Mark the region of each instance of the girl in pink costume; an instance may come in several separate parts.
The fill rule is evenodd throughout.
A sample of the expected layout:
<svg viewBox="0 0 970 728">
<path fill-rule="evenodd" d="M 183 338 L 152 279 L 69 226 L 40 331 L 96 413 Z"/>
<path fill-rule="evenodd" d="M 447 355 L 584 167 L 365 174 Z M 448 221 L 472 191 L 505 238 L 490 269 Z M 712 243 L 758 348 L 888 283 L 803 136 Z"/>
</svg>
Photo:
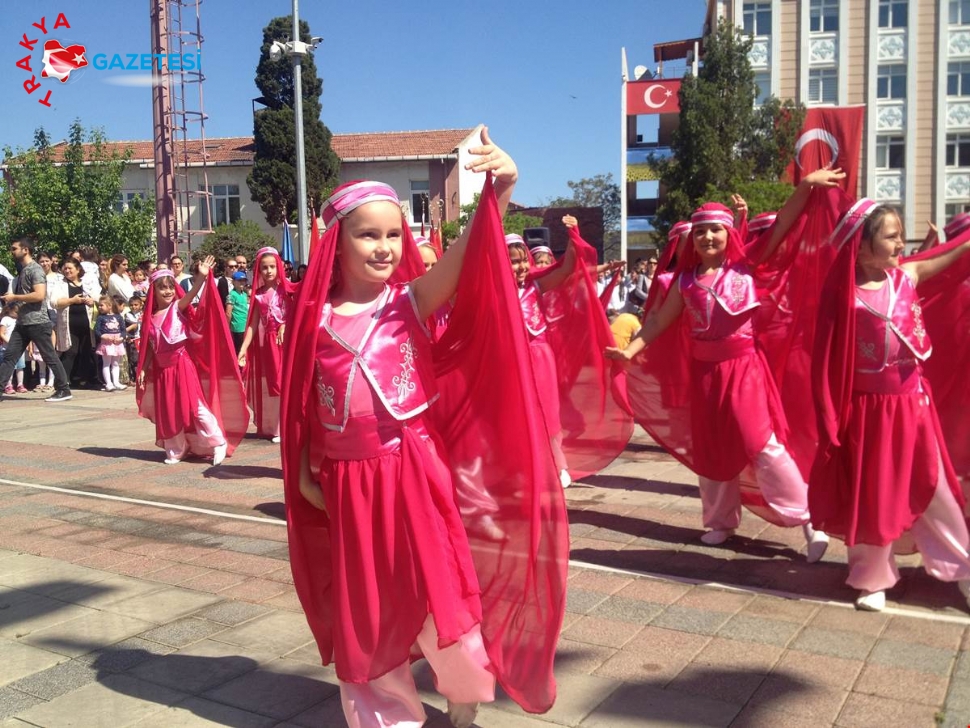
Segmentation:
<svg viewBox="0 0 970 728">
<path fill-rule="evenodd" d="M 674 282 L 661 308 L 645 317 L 643 329 L 624 351 L 609 347 L 607 357 L 630 361 L 672 325 L 684 325 L 691 359 L 684 363 L 687 408 L 679 408 L 689 419 L 689 434 L 671 425 L 663 445 L 698 474 L 705 532 L 700 540 L 714 546 L 730 538 L 740 523 L 742 499 L 740 475 L 747 466 L 753 466 L 758 491 L 754 511 L 781 526 L 803 526 L 810 563 L 822 558 L 828 539 L 809 525 L 807 484 L 785 446 L 788 424 L 763 352 L 758 347 L 753 324 L 760 302 L 753 270 L 768 263 L 801 213 L 814 185 L 833 187 L 844 176 L 838 171 L 821 170 L 805 178 L 779 214 L 773 233 L 758 250 L 745 251 L 731 210 L 714 202 L 699 207 L 691 217 L 692 246 L 679 259 Z M 631 379 L 629 386 L 635 413 L 639 410 L 638 401 L 650 401 L 637 390 L 637 381 Z M 673 442 L 673 436 L 680 437 L 686 446 Z"/>
<path fill-rule="evenodd" d="M 942 247 L 902 260 L 905 238 L 897 212 L 864 198 L 847 211 L 836 229 L 833 242 L 839 251 L 825 282 L 813 357 L 813 382 L 820 413 L 821 440 L 811 477 L 810 502 L 813 524 L 846 540 L 850 573 L 846 583 L 860 591 L 857 608 L 877 612 L 885 606 L 885 592 L 900 579 L 893 554 L 914 548 L 920 552 L 926 572 L 939 579 L 958 582 L 961 593 L 970 601 L 970 543 L 961 489 L 949 456 L 924 368 L 933 350 L 922 303 L 953 291 L 970 275 L 970 231 Z M 937 340 L 948 354 L 952 338 L 964 341 L 965 323 Z"/>
<path fill-rule="evenodd" d="M 254 280 L 251 290 L 249 314 L 244 339 L 238 354 L 239 365 L 246 373 L 247 395 L 259 436 L 270 437 L 274 443 L 280 442 L 280 394 L 281 360 L 287 308 L 291 303 L 297 285 L 282 276 L 283 263 L 277 250 L 266 247 L 256 252 L 254 267 Z"/>
<path fill-rule="evenodd" d="M 189 453 L 212 458 L 214 466 L 220 464 L 234 449 L 245 433 L 248 423 L 244 394 L 226 322 L 210 271 L 214 258 L 210 256 L 200 263 L 199 271 L 188 294 L 178 286 L 171 270 L 160 270 L 152 274 L 143 322 L 136 394 L 140 415 L 156 424 L 156 444 L 166 452 L 165 464 L 177 464 Z M 199 307 L 192 307 L 191 302 L 199 294 Z"/>
</svg>

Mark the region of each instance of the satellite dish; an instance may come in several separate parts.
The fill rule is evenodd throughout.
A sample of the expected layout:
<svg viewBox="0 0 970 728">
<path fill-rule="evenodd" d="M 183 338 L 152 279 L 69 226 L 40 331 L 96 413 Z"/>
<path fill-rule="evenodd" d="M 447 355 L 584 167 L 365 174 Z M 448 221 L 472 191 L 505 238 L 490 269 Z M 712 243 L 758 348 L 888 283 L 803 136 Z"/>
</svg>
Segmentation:
<svg viewBox="0 0 970 728">
<path fill-rule="evenodd" d="M 644 65 L 637 65 L 634 69 L 634 76 L 635 80 L 639 80 L 645 76 L 649 80 L 652 76 L 652 75 L 648 68 Z"/>
</svg>

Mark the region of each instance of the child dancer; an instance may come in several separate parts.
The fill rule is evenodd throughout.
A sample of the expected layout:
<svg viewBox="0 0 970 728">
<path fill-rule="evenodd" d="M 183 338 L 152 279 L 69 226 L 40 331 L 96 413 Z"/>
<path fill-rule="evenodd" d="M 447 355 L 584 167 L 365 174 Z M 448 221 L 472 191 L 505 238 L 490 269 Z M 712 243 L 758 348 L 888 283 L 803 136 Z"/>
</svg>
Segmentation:
<svg viewBox="0 0 970 728">
<path fill-rule="evenodd" d="M 560 409 L 559 379 L 557 372 L 555 354 L 546 337 L 548 324 L 542 303 L 542 294 L 550 291 L 567 279 L 576 264 L 576 253 L 572 243 L 568 246 L 561 265 L 557 271 L 533 280 L 528 280 L 532 262 L 529 250 L 521 236 L 513 233 L 505 236 L 513 273 L 519 292 L 519 301 L 529 337 L 530 352 L 537 385 L 540 391 L 540 400 L 551 442 L 553 452 L 563 488 L 568 488 L 572 481 L 562 447 L 563 437 Z"/>
<path fill-rule="evenodd" d="M 689 431 L 681 433 L 679 443 L 662 437 L 679 433 L 675 426 L 660 434 L 662 444 L 699 475 L 705 534 L 700 538 L 705 544 L 719 545 L 732 536 L 740 523 L 742 498 L 739 476 L 746 466 L 753 465 L 761 502 L 757 504 L 773 522 L 788 527 L 802 525 L 808 545 L 808 561 L 818 561 L 824 554 L 828 538 L 810 528 L 806 484 L 785 446 L 788 425 L 763 352 L 756 345 L 753 323 L 759 303 L 755 280 L 734 224 L 734 214 L 725 206 L 709 202 L 694 212 L 691 219 L 693 244 L 678 261 L 676 281 L 656 315 L 648 315 L 639 334 L 626 350 L 607 349 L 607 357 L 630 360 L 673 324 L 682 322 L 689 329 L 688 406 L 681 413 L 689 416 Z M 845 174 L 821 170 L 805 178 L 780 212 L 772 234 L 752 262 L 756 267 L 767 264 L 807 202 L 813 185 L 834 187 Z M 634 393 L 635 384 L 631 381 L 631 401 L 651 399 Z"/>
<path fill-rule="evenodd" d="M 99 315 L 95 326 L 95 335 L 99 342 L 96 352 L 102 357 L 102 372 L 105 383 L 103 390 L 108 392 L 125 390 L 126 386 L 120 382 L 120 363 L 125 353 L 124 341 L 125 337 L 125 327 L 123 318 L 119 312 L 117 304 L 111 297 L 105 295 L 100 297 L 98 304 Z"/>
<path fill-rule="evenodd" d="M 430 240 L 423 236 L 416 236 L 415 240 L 425 271 L 430 271 L 438 261 L 438 254 Z"/>
<path fill-rule="evenodd" d="M 254 267 L 254 275 L 245 335 L 238 356 L 239 367 L 246 371 L 247 395 L 259 436 L 271 437 L 273 443 L 280 443 L 280 409 L 279 405 L 281 368 L 280 362 L 285 331 L 286 310 L 291 303 L 296 284 L 283 277 L 283 263 L 277 250 L 266 247 L 256 252 Z M 254 353 L 252 357 L 246 357 L 251 345 Z"/>
<path fill-rule="evenodd" d="M 20 304 L 15 302 L 5 304 L 0 311 L 0 361 L 1 363 L 11 336 L 16 326 Z M 10 382 L 0 382 L 0 385 L 4 385 L 4 394 L 27 393 L 24 383 L 25 353 L 17 362 L 14 368 L 14 374 Z M 12 384 L 16 380 L 16 387 Z"/>
<path fill-rule="evenodd" d="M 213 459 L 213 464 L 218 465 L 229 455 L 244 435 L 248 424 L 244 393 L 224 316 L 219 309 L 221 303 L 210 273 L 214 258 L 210 255 L 200 265 L 190 291 L 186 293 L 177 285 L 172 271 L 159 270 L 152 274 L 146 306 L 148 313 L 143 319 L 142 342 L 139 360 L 137 397 L 140 415 L 156 424 L 156 445 L 165 449 L 165 464 L 177 464 L 190 452 Z M 198 308 L 191 307 L 191 300 L 202 292 Z"/>
<path fill-rule="evenodd" d="M 925 570 L 938 579 L 957 582 L 970 603 L 970 543 L 959 484 L 952 467 L 922 366 L 932 349 L 919 300 L 928 288 L 965 279 L 970 269 L 970 241 L 960 239 L 925 254 L 901 261 L 905 238 L 900 220 L 893 210 L 863 198 L 854 205 L 836 227 L 834 243 L 841 248 L 827 278 L 820 308 L 812 371 L 821 424 L 821 441 L 811 478 L 810 501 L 813 525 L 844 538 L 848 547 L 849 575 L 846 583 L 860 591 L 856 607 L 876 612 L 885 606 L 885 591 L 900 579 L 892 553 L 907 532 L 922 556 Z"/>
<path fill-rule="evenodd" d="M 553 265 L 555 261 L 552 249 L 547 246 L 540 245 L 532 248 L 531 251 L 534 267 L 538 269 L 546 268 Z"/>
<path fill-rule="evenodd" d="M 417 278 L 421 264 L 393 189 L 378 182 L 351 182 L 337 189 L 323 209 L 328 232 L 315 243 L 306 279 L 301 283 L 289 322 L 283 390 L 283 454 L 291 559 L 296 587 L 325 664 L 335 661 L 345 715 L 350 728 L 418 728 L 426 719 L 408 667 L 412 645 L 417 645 L 436 673 L 436 688 L 448 698 L 452 725 L 470 726 L 479 702 L 493 700 L 495 672 L 513 697 L 532 710 L 548 710 L 552 644 L 559 624 L 556 608 L 539 623 L 522 616 L 506 593 L 526 572 L 482 582 L 495 593 L 485 610 L 468 540 L 456 507 L 453 485 L 440 450 L 448 437 L 462 434 L 463 427 L 438 435 L 426 410 L 438 397 L 427 319 L 454 295 L 460 276 L 462 281 L 454 313 L 474 310 L 476 301 L 463 301 L 463 293 L 494 295 L 496 285 L 478 287 L 474 277 L 496 269 L 494 258 L 467 270 L 464 256 L 495 249 L 496 239 L 481 238 L 480 229 L 498 232 L 499 210 L 507 206 L 517 174 L 513 161 L 490 142 L 484 129 L 469 169 L 493 172 L 500 205 L 487 182 L 475 219 L 432 269 Z M 506 362 L 511 402 L 503 406 L 513 419 L 520 405 L 520 362 Z M 560 518 L 550 461 L 544 495 L 536 504 L 551 520 Z M 563 552 L 530 562 L 531 571 L 544 574 L 534 588 L 544 591 Z M 484 562 L 492 569 L 520 559 L 523 541 L 496 560 L 496 545 Z M 524 335 L 505 331 L 506 341 L 487 343 L 491 349 L 502 349 L 512 340 L 526 357 Z M 511 320 L 510 301 L 488 313 L 490 320 Z M 519 660 L 504 651 L 521 638 L 530 648 Z M 520 693 L 519 672 L 528 685 L 541 685 L 541 694 Z M 449 341 L 471 332 L 465 325 L 448 332 Z M 520 478 L 512 487 L 530 491 L 532 483 Z M 491 610 L 504 611 L 489 631 Z M 411 284 L 395 283 L 403 269 Z M 463 379 L 462 392 L 476 391 Z M 514 296 L 506 278 L 505 296 Z M 520 526 L 530 521 L 517 512 Z"/>
</svg>

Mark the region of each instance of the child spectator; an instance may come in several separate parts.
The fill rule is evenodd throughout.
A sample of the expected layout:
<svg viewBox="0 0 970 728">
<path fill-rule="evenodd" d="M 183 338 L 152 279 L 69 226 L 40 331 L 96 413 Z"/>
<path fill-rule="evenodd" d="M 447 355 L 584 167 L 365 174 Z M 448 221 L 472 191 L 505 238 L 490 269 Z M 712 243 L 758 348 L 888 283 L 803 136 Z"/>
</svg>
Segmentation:
<svg viewBox="0 0 970 728">
<path fill-rule="evenodd" d="M 17 322 L 19 307 L 19 303 L 7 303 L 0 312 L 0 363 L 4 358 L 6 349 Z M 23 393 L 27 391 L 23 384 L 24 376 L 25 359 L 22 354 L 14 368 L 14 380 L 18 383 L 15 390 L 11 380 L 5 383 L 4 394 Z"/>
<path fill-rule="evenodd" d="M 226 314 L 229 321 L 230 329 L 237 357 L 244 339 L 249 310 L 249 297 L 246 291 L 246 287 L 248 279 L 245 271 L 238 270 L 232 275 L 233 289 L 228 293 L 226 308 Z"/>
<path fill-rule="evenodd" d="M 105 383 L 104 391 L 123 390 L 127 387 L 120 382 L 120 363 L 125 354 L 124 339 L 124 320 L 120 314 L 117 302 L 108 296 L 102 296 L 99 300 L 98 306 L 99 314 L 96 325 L 95 334 L 99 342 L 96 352 L 102 356 L 102 372 Z"/>
</svg>

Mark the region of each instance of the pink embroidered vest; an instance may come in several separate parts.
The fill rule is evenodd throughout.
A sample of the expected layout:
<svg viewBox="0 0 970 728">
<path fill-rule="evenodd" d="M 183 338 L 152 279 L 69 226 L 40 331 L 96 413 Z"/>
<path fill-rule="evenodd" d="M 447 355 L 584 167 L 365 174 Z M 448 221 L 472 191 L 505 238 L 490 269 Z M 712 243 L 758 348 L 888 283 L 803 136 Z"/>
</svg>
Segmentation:
<svg viewBox="0 0 970 728">
<path fill-rule="evenodd" d="M 431 355 L 429 332 L 420 320 L 409 287 L 405 285 L 386 286 L 373 318 L 360 343 L 355 346 L 342 340 L 333 330 L 331 324 L 332 310 L 329 301 L 324 305 L 316 353 L 315 395 L 318 399 L 321 425 L 332 430 L 343 431 L 349 418 L 352 387 L 356 376 L 364 376 L 388 412 L 399 421 L 412 418 L 424 411 L 438 396 Z"/>
<path fill-rule="evenodd" d="M 537 284 L 533 281 L 518 290 L 521 311 L 528 331 L 532 337 L 537 337 L 545 333 L 547 326 L 547 321 L 540 304 L 541 293 Z"/>
<path fill-rule="evenodd" d="M 260 321 L 265 329 L 271 331 L 276 331 L 279 327 L 279 325 L 285 322 L 285 300 L 279 288 L 268 288 L 264 291 L 256 294 L 255 298 L 257 299 L 259 305 L 258 310 L 260 317 Z"/>
<path fill-rule="evenodd" d="M 715 306 L 733 318 L 756 308 L 760 305 L 752 276 L 743 264 L 735 264 L 719 269 L 711 285 L 706 285 L 696 276 L 694 271 L 686 271 L 680 276 L 679 285 L 688 315 L 692 335 L 702 334 L 710 329 L 715 315 Z"/>
<path fill-rule="evenodd" d="M 160 367 L 170 367 L 184 351 L 190 333 L 184 316 L 178 309 L 177 303 L 172 303 L 167 309 L 153 314 L 153 335 L 151 343 L 155 360 Z"/>
<path fill-rule="evenodd" d="M 924 362 L 932 352 L 932 346 L 925 328 L 918 294 L 911 278 L 903 269 L 897 267 L 887 271 L 887 282 L 881 291 L 863 292 L 858 289 L 855 299 L 856 343 L 855 372 L 864 373 L 881 372 L 913 358 Z"/>
</svg>

